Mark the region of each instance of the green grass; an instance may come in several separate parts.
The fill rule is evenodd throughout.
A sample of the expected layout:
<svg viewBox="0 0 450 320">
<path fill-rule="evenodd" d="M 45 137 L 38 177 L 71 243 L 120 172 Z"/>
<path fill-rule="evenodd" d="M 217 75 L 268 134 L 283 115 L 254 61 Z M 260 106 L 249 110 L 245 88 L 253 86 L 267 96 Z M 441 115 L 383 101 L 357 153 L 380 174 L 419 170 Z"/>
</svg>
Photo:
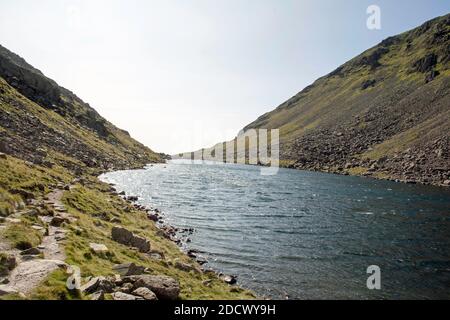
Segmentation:
<svg viewBox="0 0 450 320">
<path fill-rule="evenodd" d="M 77 290 L 68 290 L 66 285 L 67 277 L 68 276 L 64 270 L 58 270 L 51 273 L 43 283 L 30 295 L 29 299 L 34 300 L 76 300 L 83 299 L 83 295 Z"/>
<path fill-rule="evenodd" d="M 21 250 L 25 250 L 36 246 L 40 244 L 42 240 L 42 234 L 38 231 L 35 230 L 28 225 L 24 223 L 15 223 L 8 225 L 8 227 L 0 233 L 0 241 L 2 241 L 2 238 L 10 243 L 13 247 Z"/>
</svg>

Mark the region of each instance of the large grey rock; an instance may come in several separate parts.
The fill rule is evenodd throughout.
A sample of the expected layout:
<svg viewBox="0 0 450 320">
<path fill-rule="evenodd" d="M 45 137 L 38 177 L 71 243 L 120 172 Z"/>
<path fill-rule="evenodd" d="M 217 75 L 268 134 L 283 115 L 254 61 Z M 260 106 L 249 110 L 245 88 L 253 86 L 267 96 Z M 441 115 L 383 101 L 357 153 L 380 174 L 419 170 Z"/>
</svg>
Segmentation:
<svg viewBox="0 0 450 320">
<path fill-rule="evenodd" d="M 180 292 L 180 286 L 178 281 L 170 277 L 166 276 L 143 275 L 139 276 L 135 276 L 137 280 L 134 283 L 134 288 L 136 289 L 144 287 L 149 289 L 156 294 L 157 298 L 161 300 L 173 300 L 177 299 Z"/>
<path fill-rule="evenodd" d="M 145 299 L 146 300 L 158 300 L 156 294 L 149 289 L 144 287 L 142 287 L 137 289 L 132 292 L 132 295 L 139 296 Z"/>
<path fill-rule="evenodd" d="M 137 248 L 141 252 L 146 253 L 150 251 L 151 247 L 150 242 L 146 239 L 142 237 L 138 236 L 134 234 L 130 231 L 122 227 L 115 226 L 112 230 L 112 239 L 117 242 L 126 245 Z"/>
<path fill-rule="evenodd" d="M 106 245 L 102 244 L 94 243 L 90 243 L 89 246 L 92 251 L 97 254 L 103 254 L 108 252 L 108 249 Z"/>
</svg>

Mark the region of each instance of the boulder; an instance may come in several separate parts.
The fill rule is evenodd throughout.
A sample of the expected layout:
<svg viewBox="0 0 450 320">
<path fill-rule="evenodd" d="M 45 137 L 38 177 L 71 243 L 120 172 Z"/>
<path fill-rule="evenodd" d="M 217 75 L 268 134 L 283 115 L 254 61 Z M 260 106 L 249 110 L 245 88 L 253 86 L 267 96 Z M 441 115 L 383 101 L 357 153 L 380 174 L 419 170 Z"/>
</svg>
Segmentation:
<svg viewBox="0 0 450 320">
<path fill-rule="evenodd" d="M 155 293 L 158 299 L 163 300 L 176 300 L 180 292 L 180 286 L 178 281 L 170 277 L 166 276 L 142 275 L 137 277 L 136 275 L 137 279 L 134 283 L 134 288 L 136 289 L 144 287 L 148 289 Z"/>
<path fill-rule="evenodd" d="M 81 286 L 80 291 L 88 294 L 96 292 L 101 290 L 107 293 L 113 292 L 113 290 L 115 286 L 113 282 L 108 279 L 104 277 L 100 276 L 101 277 L 95 277 L 89 280 L 85 285 Z"/>
<path fill-rule="evenodd" d="M 147 217 L 148 219 L 152 221 L 157 222 L 159 220 L 159 216 L 157 214 L 149 213 L 148 212 Z"/>
<path fill-rule="evenodd" d="M 113 301 L 114 300 L 145 300 L 141 297 L 139 297 L 132 295 L 121 292 L 116 292 L 112 294 Z"/>
<path fill-rule="evenodd" d="M 156 294 L 149 289 L 144 287 L 142 287 L 137 289 L 132 292 L 133 295 L 141 297 L 145 299 L 146 300 L 158 300 Z"/>
<path fill-rule="evenodd" d="M 87 294 L 96 292 L 100 280 L 99 277 L 95 277 L 91 279 L 87 282 L 87 283 L 81 286 L 80 291 Z"/>
<path fill-rule="evenodd" d="M 7 159 L 7 155 L 3 153 L 0 152 L 0 159 Z"/>
<path fill-rule="evenodd" d="M 114 265 L 113 270 L 122 276 L 139 275 L 143 274 L 145 269 L 145 267 L 141 266 L 137 266 L 136 264 L 132 263 L 126 263 L 122 264 Z"/>
<path fill-rule="evenodd" d="M 108 248 L 103 244 L 94 243 L 90 243 L 89 246 L 92 251 L 97 254 L 103 254 L 108 252 Z"/>
<path fill-rule="evenodd" d="M 236 283 L 237 281 L 237 280 L 236 276 L 230 275 L 222 275 L 221 274 L 220 279 L 226 283 L 231 285 Z"/>
<path fill-rule="evenodd" d="M 122 227 L 115 226 L 112 230 L 112 239 L 117 242 L 126 245 L 137 248 L 141 252 L 146 253 L 150 251 L 151 247 L 150 242 L 146 239 L 142 237 L 138 236 L 134 234 L 130 231 Z"/>
</svg>

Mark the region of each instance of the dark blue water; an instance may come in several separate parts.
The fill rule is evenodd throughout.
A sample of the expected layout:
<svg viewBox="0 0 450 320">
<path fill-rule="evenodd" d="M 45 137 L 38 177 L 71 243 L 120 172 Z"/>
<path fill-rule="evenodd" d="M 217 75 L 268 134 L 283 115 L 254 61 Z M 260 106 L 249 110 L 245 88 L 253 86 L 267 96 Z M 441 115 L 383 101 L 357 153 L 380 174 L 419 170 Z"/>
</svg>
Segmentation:
<svg viewBox="0 0 450 320">
<path fill-rule="evenodd" d="M 281 169 L 276 176 L 261 176 L 258 166 L 186 164 L 176 162 L 165 165 L 154 165 L 144 170 L 122 171 L 107 174 L 101 179 L 117 184 L 119 189 L 140 197 L 140 203 L 160 208 L 164 212 L 166 221 L 174 226 L 196 228 L 188 247 L 206 252 L 210 267 L 228 274 L 237 274 L 240 285 L 272 298 L 315 299 L 369 299 L 376 298 L 399 299 L 450 298 L 450 189 L 402 184 L 363 178 Z M 369 290 L 366 285 L 369 265 L 378 265 L 381 270 L 381 290 Z"/>
</svg>

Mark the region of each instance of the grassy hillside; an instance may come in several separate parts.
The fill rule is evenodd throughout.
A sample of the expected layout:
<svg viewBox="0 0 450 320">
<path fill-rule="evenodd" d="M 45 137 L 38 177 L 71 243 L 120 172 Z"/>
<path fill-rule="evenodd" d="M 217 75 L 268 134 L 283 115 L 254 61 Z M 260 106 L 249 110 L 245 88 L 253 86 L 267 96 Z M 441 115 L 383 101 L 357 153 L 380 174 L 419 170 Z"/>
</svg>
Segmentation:
<svg viewBox="0 0 450 320">
<path fill-rule="evenodd" d="M 20 57 L 0 46 L 0 152 L 10 154 L 37 164 L 45 164 L 50 166 L 54 163 L 73 162 L 73 168 L 82 169 L 87 167 L 98 169 L 108 169 L 141 166 L 147 163 L 161 161 L 161 155 L 157 154 L 132 138 L 126 131 L 119 129 L 100 116 L 97 112 L 68 90 L 59 86 L 53 81 L 44 76 L 41 72 L 29 65 Z"/>
<path fill-rule="evenodd" d="M 288 167 L 346 174 L 355 174 L 440 185 L 449 183 L 450 159 L 449 155 L 450 133 L 450 14 L 430 21 L 415 29 L 387 39 L 341 66 L 329 74 L 319 79 L 272 111 L 263 115 L 243 129 L 255 128 L 280 129 L 281 149 L 281 163 Z"/>
</svg>

